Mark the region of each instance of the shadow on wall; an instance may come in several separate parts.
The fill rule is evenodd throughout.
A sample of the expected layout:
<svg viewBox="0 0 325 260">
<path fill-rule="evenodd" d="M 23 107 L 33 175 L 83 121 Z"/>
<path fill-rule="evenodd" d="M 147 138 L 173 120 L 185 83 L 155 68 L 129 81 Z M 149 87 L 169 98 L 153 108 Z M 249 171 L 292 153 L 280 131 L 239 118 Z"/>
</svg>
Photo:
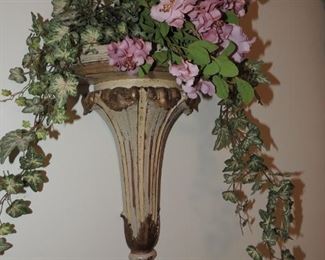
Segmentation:
<svg viewBox="0 0 325 260">
<path fill-rule="evenodd" d="M 260 38 L 257 32 L 253 29 L 253 21 L 258 19 L 258 13 L 259 5 L 267 4 L 270 0 L 260 0 L 252 3 L 246 16 L 242 20 L 241 24 L 249 38 L 255 38 L 256 39 L 249 57 L 254 60 L 259 60 L 265 53 L 267 48 L 271 46 L 271 40 L 264 41 Z M 305 185 L 299 177 L 303 172 L 296 172 L 294 173 L 290 173 L 291 179 L 295 187 L 293 198 L 294 202 L 294 223 L 290 230 L 290 234 L 293 238 L 301 236 L 301 228 L 303 220 L 302 195 L 303 195 Z M 261 104 L 268 106 L 272 103 L 273 95 L 272 86 L 280 85 L 279 79 L 269 71 L 272 66 L 272 63 L 266 63 L 263 67 L 264 72 L 271 83 L 270 85 L 265 85 L 259 86 L 256 90 L 261 99 Z M 251 110 L 249 110 L 248 115 L 252 122 L 260 128 L 262 137 L 265 143 L 267 151 L 273 147 L 278 150 L 277 145 L 271 135 L 270 128 L 265 124 L 261 122 L 253 116 Z M 298 246 L 293 248 L 293 252 L 296 260 L 302 260 L 306 259 L 306 255 L 300 246 Z M 279 170 L 274 163 L 274 158 L 264 155 L 265 162 L 270 169 L 278 172 Z M 200 126 L 198 132 L 203 133 L 207 131 L 206 127 L 210 123 L 205 121 L 199 123 Z M 200 162 L 205 162 L 207 153 L 201 153 L 197 156 L 202 157 L 197 160 Z M 259 245 L 259 249 L 267 256 L 267 252 L 263 248 L 263 246 Z M 200 152 L 210 148 L 204 147 L 200 147 Z M 205 169 L 204 165 L 200 165 L 200 170 Z M 202 140 L 201 144 L 207 143 L 207 140 Z M 199 181 L 194 185 L 203 185 Z M 214 189 L 208 185 L 209 190 Z M 201 118 L 198 120 L 207 120 Z M 217 115 L 217 108 L 216 110 L 216 117 Z M 281 249 L 281 244 L 279 246 Z"/>
<path fill-rule="evenodd" d="M 267 48 L 271 46 L 271 42 L 269 39 L 265 42 L 261 39 L 257 31 L 254 30 L 253 25 L 253 21 L 258 19 L 259 7 L 259 3 L 256 1 L 250 5 L 247 15 L 241 20 L 241 24 L 249 38 L 256 38 L 252 49 L 248 57 L 254 60 L 258 60 L 264 55 Z M 257 90 L 258 93 L 261 97 L 263 105 L 269 105 L 273 98 L 273 92 L 271 86 L 279 85 L 280 83 L 278 79 L 271 73 L 269 71 L 272 66 L 272 63 L 265 63 L 263 66 L 263 70 L 265 74 L 271 83 L 271 85 L 263 85 L 258 87 Z M 260 0 L 260 4 L 265 4 L 270 0 Z"/>
<path fill-rule="evenodd" d="M 215 193 L 215 187 L 209 180 L 213 179 L 214 171 L 213 173 L 206 168 L 207 163 L 213 156 L 211 151 L 213 147 L 201 146 L 211 141 L 212 137 L 207 137 L 206 133 L 211 131 L 206 128 L 211 124 L 211 130 L 213 129 L 212 121 L 210 122 L 207 117 L 198 117 L 198 128 L 192 130 L 196 132 L 192 136 L 198 136 L 198 151 L 206 151 L 198 153 L 198 157 L 199 167 L 196 172 L 200 174 L 200 178 L 196 178 L 194 184 L 196 187 L 201 186 L 206 193 Z M 259 5 L 267 4 L 270 0 L 260 0 L 252 3 L 246 16 L 243 18 L 241 23 L 249 38 L 255 38 L 256 40 L 249 57 L 254 60 L 260 59 L 265 53 L 267 48 L 271 46 L 271 40 L 263 41 L 253 27 L 253 21 L 258 19 L 258 13 Z M 302 173 L 292 173 L 293 178 L 292 180 L 295 186 L 294 201 L 295 205 L 294 210 L 294 215 L 295 219 L 294 224 L 289 233 L 294 237 L 298 237 L 301 236 L 301 226 L 303 221 L 302 196 L 304 192 L 304 184 L 299 177 Z M 273 97 L 273 93 L 271 86 L 280 85 L 280 81 L 271 73 L 269 71 L 272 66 L 272 63 L 266 63 L 263 67 L 264 72 L 271 83 L 270 85 L 258 86 L 257 92 L 261 98 L 262 104 L 268 106 L 272 103 Z M 249 110 L 248 115 L 252 122 L 260 128 L 262 137 L 265 142 L 267 150 L 271 149 L 272 146 L 278 150 L 277 146 L 271 135 L 270 128 L 265 124 L 253 117 L 251 110 Z M 79 90 L 80 95 L 76 98 L 69 100 L 68 106 L 69 108 L 69 120 L 66 122 L 71 124 L 75 121 L 80 119 L 73 108 L 79 100 L 80 96 L 84 96 L 88 91 L 87 86 L 80 85 Z M 205 230 L 207 245 L 210 250 L 216 247 L 211 243 L 215 240 L 214 233 L 215 229 L 212 228 L 211 231 Z M 302 249 L 299 246 L 294 248 L 294 254 L 297 260 L 304 260 L 306 256 Z M 274 158 L 264 155 L 266 164 L 272 169 L 279 171 L 273 162 Z M 219 219 L 212 218 L 207 220 L 211 222 L 211 224 L 215 224 Z M 215 112 L 210 112 L 212 117 L 214 113 L 217 118 L 217 108 L 215 107 Z M 213 111 L 214 107 L 209 104 L 209 111 Z M 192 194 L 195 200 L 197 194 Z M 202 174 L 205 174 L 205 178 L 202 178 Z M 196 188 L 195 191 L 200 190 Z M 221 225 L 225 227 L 227 225 Z M 224 245 L 226 247 L 226 241 Z"/>
</svg>

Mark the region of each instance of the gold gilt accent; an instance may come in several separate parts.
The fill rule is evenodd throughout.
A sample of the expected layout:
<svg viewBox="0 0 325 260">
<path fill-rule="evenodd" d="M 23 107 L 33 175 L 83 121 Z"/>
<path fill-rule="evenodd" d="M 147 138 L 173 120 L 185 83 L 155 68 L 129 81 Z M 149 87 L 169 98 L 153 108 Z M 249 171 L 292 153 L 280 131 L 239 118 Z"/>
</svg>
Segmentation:
<svg viewBox="0 0 325 260">
<path fill-rule="evenodd" d="M 139 78 L 122 73 L 113 72 L 105 63 L 88 64 L 78 69 L 80 74 L 91 83 L 95 85 L 95 91 L 88 94 L 83 100 L 84 109 L 86 114 L 96 109 L 102 115 L 114 133 L 115 139 L 119 153 L 120 160 L 123 201 L 123 211 L 122 216 L 124 223 L 126 240 L 131 252 L 129 259 L 134 260 L 147 260 L 154 259 L 156 255 L 154 248 L 159 238 L 160 223 L 159 219 L 162 166 L 166 141 L 172 127 L 181 114 L 193 112 L 187 104 L 187 98 L 181 94 L 180 90 L 175 83 L 175 79 L 168 74 L 164 69 L 156 71 L 143 78 Z"/>
</svg>

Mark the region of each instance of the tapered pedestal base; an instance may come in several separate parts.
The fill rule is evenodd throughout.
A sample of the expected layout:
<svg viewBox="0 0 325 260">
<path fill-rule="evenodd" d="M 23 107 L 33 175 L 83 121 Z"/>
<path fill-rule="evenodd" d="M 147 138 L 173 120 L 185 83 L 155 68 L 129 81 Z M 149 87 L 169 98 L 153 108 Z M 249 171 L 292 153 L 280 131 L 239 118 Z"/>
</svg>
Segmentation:
<svg viewBox="0 0 325 260">
<path fill-rule="evenodd" d="M 131 253 L 129 256 L 129 260 L 154 260 L 156 258 L 157 254 L 158 253 L 154 250 L 148 253 L 140 253 L 142 252 L 136 253 Z"/>
<path fill-rule="evenodd" d="M 122 217 L 124 221 L 124 226 L 126 241 L 131 251 L 129 260 L 154 260 L 157 254 L 154 248 L 158 242 L 160 227 L 160 197 L 161 173 L 165 144 L 172 127 L 181 114 L 185 113 L 190 114 L 193 109 L 187 104 L 187 99 L 181 92 L 175 81 L 164 68 L 159 68 L 145 77 L 141 78 L 124 73 L 115 71 L 105 62 L 91 62 L 77 68 L 78 74 L 83 76 L 87 81 L 95 86 L 95 91 L 89 94 L 82 100 L 86 113 L 97 109 L 113 131 L 120 156 L 122 192 L 123 196 L 123 208 Z"/>
</svg>

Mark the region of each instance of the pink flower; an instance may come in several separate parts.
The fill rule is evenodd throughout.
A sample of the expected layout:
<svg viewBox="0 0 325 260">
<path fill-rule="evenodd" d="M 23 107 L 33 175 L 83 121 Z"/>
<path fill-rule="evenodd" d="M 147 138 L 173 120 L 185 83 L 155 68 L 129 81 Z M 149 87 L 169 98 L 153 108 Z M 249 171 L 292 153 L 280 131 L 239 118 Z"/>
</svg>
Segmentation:
<svg viewBox="0 0 325 260">
<path fill-rule="evenodd" d="M 221 43 L 228 38 L 230 34 L 232 29 L 231 25 L 226 24 L 222 19 L 222 14 L 218 8 L 223 5 L 225 0 L 206 0 L 200 2 L 188 15 L 203 39 L 215 43 Z"/>
<path fill-rule="evenodd" d="M 237 25 L 232 24 L 232 30 L 229 36 L 228 40 L 224 41 L 225 42 L 221 45 L 225 48 L 229 45 L 229 41 L 233 41 L 237 46 L 237 51 L 233 54 L 232 58 L 237 62 L 242 62 L 245 58 L 246 54 L 249 53 L 251 46 L 255 41 L 255 38 L 254 38 L 250 40 L 248 38 L 244 33 L 241 27 Z"/>
<path fill-rule="evenodd" d="M 170 65 L 169 70 L 170 73 L 174 76 L 176 76 L 176 81 L 178 85 L 181 85 L 184 91 L 189 97 L 190 98 L 194 99 L 197 97 L 196 90 L 192 87 L 194 83 L 195 79 L 195 77 L 199 74 L 199 70 L 198 66 L 191 63 L 187 61 L 182 60 L 182 63 L 178 65 Z"/>
<path fill-rule="evenodd" d="M 201 79 L 196 85 L 192 86 L 183 86 L 183 89 L 184 91 L 190 99 L 196 99 L 198 96 L 200 92 L 205 95 L 212 96 L 215 94 L 215 87 L 213 83 L 209 81 L 205 81 Z"/>
<path fill-rule="evenodd" d="M 221 21 L 216 22 L 211 28 L 211 29 L 201 34 L 203 39 L 209 41 L 213 43 L 221 43 L 228 39 L 232 30 L 232 25 L 224 23 L 224 22 L 220 20 Z"/>
<path fill-rule="evenodd" d="M 246 9 L 245 9 L 247 2 L 246 0 L 224 0 L 224 3 L 222 7 L 220 8 L 224 11 L 232 10 L 236 13 L 235 14 L 241 17 L 245 15 L 246 13 Z"/>
<path fill-rule="evenodd" d="M 119 42 L 113 42 L 107 46 L 109 61 L 110 65 L 118 67 L 122 71 L 129 71 L 132 73 L 136 72 L 138 67 L 146 63 L 147 62 L 152 64 L 153 60 L 149 55 L 152 49 L 152 44 L 149 42 L 144 42 L 142 39 L 126 37 L 123 41 Z"/>
<path fill-rule="evenodd" d="M 198 88 L 192 86 L 188 86 L 184 85 L 182 88 L 185 93 L 187 94 L 188 98 L 192 99 L 196 99 L 198 97 L 199 89 L 196 89 Z"/>
<path fill-rule="evenodd" d="M 195 4 L 197 0 L 161 0 L 161 2 L 157 5 L 153 6 L 151 9 L 151 17 L 156 20 L 160 22 L 165 22 L 169 25 L 178 28 L 182 28 L 184 23 L 185 17 L 185 15 L 193 9 Z"/>
<path fill-rule="evenodd" d="M 201 92 L 206 95 L 213 96 L 215 93 L 215 87 L 213 83 L 209 81 L 200 80 L 198 84 L 198 90 L 199 88 Z"/>
<path fill-rule="evenodd" d="M 182 63 L 178 65 L 170 65 L 169 70 L 169 71 L 172 75 L 178 77 L 176 78 L 177 84 L 181 85 L 184 83 L 188 86 L 192 86 L 194 83 L 195 78 L 198 74 L 199 73 L 199 69 L 198 66 L 191 63 L 187 61 L 182 60 Z"/>
<path fill-rule="evenodd" d="M 191 19 L 191 21 L 195 26 L 199 33 L 203 33 L 209 31 L 215 22 L 221 19 L 222 15 L 220 11 L 216 7 L 223 1 L 221 0 L 204 0 L 206 1 L 202 1 L 197 5 L 196 5 L 194 9 L 188 14 Z"/>
</svg>

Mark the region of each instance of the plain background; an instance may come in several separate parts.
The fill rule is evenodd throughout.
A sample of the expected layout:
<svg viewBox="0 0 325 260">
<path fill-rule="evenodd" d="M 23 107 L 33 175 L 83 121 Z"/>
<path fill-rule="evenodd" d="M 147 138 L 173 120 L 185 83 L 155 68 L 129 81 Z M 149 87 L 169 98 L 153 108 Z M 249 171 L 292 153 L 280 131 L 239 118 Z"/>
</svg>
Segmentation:
<svg viewBox="0 0 325 260">
<path fill-rule="evenodd" d="M 283 171 L 296 172 L 296 221 L 293 232 L 295 240 L 291 243 L 298 260 L 325 260 L 325 188 L 325 160 L 324 156 L 325 138 L 325 86 L 324 82 L 325 64 L 325 12 L 321 0 L 265 0 L 253 4 L 244 22 L 249 37 L 258 36 L 252 56 L 261 58 L 268 63 L 273 85 L 263 90 L 262 95 L 266 105 L 262 107 L 256 104 L 252 108 L 252 114 L 262 123 L 264 136 L 270 145 L 270 161 Z M 54 155 L 48 170 L 50 181 L 42 194 L 29 194 L 24 197 L 32 200 L 34 214 L 16 220 L 18 234 L 8 238 L 15 246 L 1 260 L 83 260 L 126 259 L 128 252 L 123 235 L 122 222 L 119 216 L 121 209 L 121 198 L 118 160 L 112 135 L 98 114 L 93 113 L 59 129 L 61 134 L 59 140 L 49 140 L 43 148 Z M 233 206 L 222 201 L 220 193 L 224 188 L 221 172 L 227 153 L 212 152 L 214 137 L 210 134 L 217 114 L 216 99 L 202 102 L 199 113 L 195 113 L 189 117 L 183 116 L 174 127 L 167 144 L 163 172 L 161 212 L 162 229 L 157 251 L 161 260 L 227 260 L 248 259 L 245 251 L 246 245 L 257 243 L 260 235 L 255 223 L 252 234 L 248 229 L 242 237 Z M 26 50 L 25 42 L 31 22 L 30 11 L 39 12 L 46 16 L 50 14 L 50 1 L 0 0 L 0 88 L 17 88 L 15 84 L 7 80 L 9 68 L 19 65 Z M 23 117 L 16 105 L 0 104 L 0 135 L 20 127 Z M 77 114 L 82 115 L 81 105 L 77 105 Z M 11 165 L 5 165 L 3 169 L 16 169 Z M 262 205 L 263 195 L 257 203 Z"/>
</svg>

